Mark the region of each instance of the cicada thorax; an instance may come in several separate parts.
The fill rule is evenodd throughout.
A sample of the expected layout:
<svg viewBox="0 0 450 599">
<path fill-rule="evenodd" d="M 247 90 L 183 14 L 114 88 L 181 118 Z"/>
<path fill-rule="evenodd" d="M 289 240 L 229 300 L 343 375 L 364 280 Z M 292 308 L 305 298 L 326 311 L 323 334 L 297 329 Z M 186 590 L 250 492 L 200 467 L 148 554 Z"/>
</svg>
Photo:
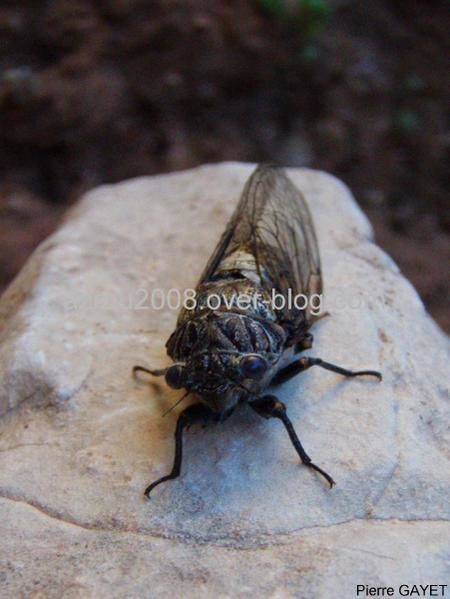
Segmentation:
<svg viewBox="0 0 450 599">
<path fill-rule="evenodd" d="M 177 327 L 167 342 L 167 353 L 174 361 L 185 362 L 197 354 L 206 353 L 212 354 L 216 353 L 239 354 L 257 353 L 273 357 L 278 356 L 283 350 L 285 339 L 285 332 L 275 321 L 262 318 L 258 311 L 239 311 L 233 308 L 227 309 L 211 310 L 206 308 L 195 312 L 190 318 L 185 318 L 178 323 Z"/>
<path fill-rule="evenodd" d="M 167 351 L 174 361 L 184 365 L 186 389 L 197 394 L 213 411 L 220 413 L 229 412 L 238 402 L 250 400 L 261 392 L 267 386 L 277 370 L 277 365 L 283 354 L 285 335 L 283 328 L 273 321 L 264 320 L 257 316 L 231 310 L 204 310 L 179 323 L 167 344 Z M 254 371 L 263 366 L 261 374 Z"/>
</svg>

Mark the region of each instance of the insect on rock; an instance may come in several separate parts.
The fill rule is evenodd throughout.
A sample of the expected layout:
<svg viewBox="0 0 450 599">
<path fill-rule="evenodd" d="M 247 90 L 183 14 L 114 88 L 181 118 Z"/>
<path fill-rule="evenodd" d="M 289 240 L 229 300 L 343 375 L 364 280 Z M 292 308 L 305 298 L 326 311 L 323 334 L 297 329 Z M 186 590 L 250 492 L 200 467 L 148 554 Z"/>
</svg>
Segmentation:
<svg viewBox="0 0 450 599">
<path fill-rule="evenodd" d="M 264 393 L 269 386 L 277 386 L 313 366 L 318 366 L 347 377 L 367 375 L 381 379 L 381 373 L 372 370 L 352 371 L 314 357 L 297 357 L 299 353 L 312 347 L 313 338 L 309 330 L 317 317 L 308 302 L 300 308 L 288 301 L 281 307 L 273 306 L 273 291 L 287 299 L 291 295 L 309 298 L 323 293 L 319 251 L 312 218 L 304 198 L 281 168 L 261 164 L 246 183 L 240 200 L 225 230 L 196 287 L 196 306 L 190 310 L 183 308 L 179 315 L 176 327 L 166 344 L 167 352 L 175 364 L 167 368 L 153 370 L 135 365 L 133 372 L 146 372 L 155 376 L 163 376 L 170 387 L 184 390 L 198 400 L 179 414 L 175 432 L 175 456 L 171 472 L 150 484 L 144 492 L 147 497 L 158 484 L 178 477 L 181 471 L 183 430 L 195 423 L 221 422 L 230 416 L 239 403 L 247 403 L 259 416 L 281 420 L 303 464 L 322 475 L 332 487 L 334 482 L 331 476 L 313 462 L 304 449 L 288 415 L 286 407 L 275 395 Z M 223 299 L 211 309 L 208 299 L 213 294 Z M 252 299 L 244 307 L 239 299 L 243 297 Z"/>
</svg>

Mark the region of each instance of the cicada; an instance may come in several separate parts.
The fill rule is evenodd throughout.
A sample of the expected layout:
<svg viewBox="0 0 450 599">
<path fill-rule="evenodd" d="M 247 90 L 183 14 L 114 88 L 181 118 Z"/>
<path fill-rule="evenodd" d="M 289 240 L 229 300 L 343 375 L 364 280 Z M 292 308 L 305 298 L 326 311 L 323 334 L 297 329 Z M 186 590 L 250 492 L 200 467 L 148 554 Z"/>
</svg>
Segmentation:
<svg viewBox="0 0 450 599">
<path fill-rule="evenodd" d="M 286 405 L 266 389 L 275 387 L 315 365 L 347 377 L 367 375 L 381 379 L 381 373 L 371 370 L 352 371 L 314 357 L 300 356 L 303 351 L 312 347 L 313 337 L 309 330 L 320 315 L 315 314 L 307 302 L 300 306 L 291 299 L 299 296 L 309 299 L 323 293 L 320 258 L 315 230 L 310 212 L 303 196 L 281 168 L 269 165 L 259 165 L 246 184 L 239 202 L 196 287 L 195 309 L 181 309 L 175 329 L 166 343 L 167 353 L 174 362 L 169 368 L 153 369 L 135 366 L 133 372 L 144 371 L 155 376 L 163 376 L 170 387 L 184 390 L 196 400 L 179 414 L 175 430 L 175 456 L 171 472 L 151 483 L 144 492 L 147 497 L 158 484 L 179 477 L 182 461 L 183 430 L 195 423 L 221 422 L 227 419 L 239 405 L 245 403 L 261 417 L 280 419 L 302 463 L 324 477 L 332 488 L 334 480 L 328 473 L 313 462 L 305 450 L 287 413 Z M 273 302 L 274 292 L 286 300 L 283 305 Z M 208 301 L 214 295 L 215 303 Z"/>
</svg>

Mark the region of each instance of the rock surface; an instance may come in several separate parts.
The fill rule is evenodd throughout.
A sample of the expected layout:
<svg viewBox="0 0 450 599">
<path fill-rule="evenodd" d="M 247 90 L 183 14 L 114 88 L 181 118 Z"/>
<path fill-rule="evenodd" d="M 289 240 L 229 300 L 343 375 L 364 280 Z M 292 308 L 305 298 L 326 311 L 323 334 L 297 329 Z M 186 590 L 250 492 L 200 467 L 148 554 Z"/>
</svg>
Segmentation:
<svg viewBox="0 0 450 599">
<path fill-rule="evenodd" d="M 193 286 L 225 225 L 253 166 L 227 163 L 164 176 L 138 179 L 96 189 L 83 197 L 58 232 L 41 245 L 0 301 L 0 534 L 0 596 L 5 597 L 210 597 L 356 597 L 356 585 L 444 584 L 449 582 L 450 522 L 450 478 L 448 340 L 428 316 L 413 288 L 372 240 L 370 226 L 343 184 L 327 174 L 301 169 L 288 171 L 310 204 L 320 243 L 329 316 L 314 326 L 315 346 L 309 353 L 344 366 L 380 369 L 384 376 L 382 385 L 369 379 L 349 380 L 316 368 L 282 386 L 280 392 L 308 453 L 334 477 L 338 484 L 331 492 L 320 478 L 300 464 L 279 422 L 263 421 L 244 407 L 222 425 L 206 430 L 193 428 L 187 435 L 182 477 L 157 489 L 150 503 L 141 496 L 146 484 L 170 469 L 173 455 L 173 433 L 178 407 L 163 419 L 162 415 L 179 395 L 162 384 L 146 385 L 132 381 L 132 365 L 168 365 L 164 345 L 175 324 L 176 310 L 150 308 L 153 290 L 185 289 Z"/>
</svg>

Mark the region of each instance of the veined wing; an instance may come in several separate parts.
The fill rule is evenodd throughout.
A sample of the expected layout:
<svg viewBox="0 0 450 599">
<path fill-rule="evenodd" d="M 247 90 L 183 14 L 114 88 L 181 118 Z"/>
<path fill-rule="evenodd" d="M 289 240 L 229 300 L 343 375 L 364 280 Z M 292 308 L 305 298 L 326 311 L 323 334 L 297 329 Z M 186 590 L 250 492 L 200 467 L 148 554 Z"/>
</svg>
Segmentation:
<svg viewBox="0 0 450 599">
<path fill-rule="evenodd" d="M 289 296 L 304 296 L 309 299 L 311 295 L 322 293 L 322 284 L 320 259 L 315 231 L 310 212 L 302 195 L 285 174 L 283 169 L 268 165 L 260 165 L 248 180 L 240 200 L 220 241 L 200 279 L 199 284 L 208 282 L 231 275 L 232 268 L 248 275 L 253 269 L 260 285 L 270 294 L 274 291 L 283 295 L 288 303 Z M 292 339 L 299 330 L 307 329 L 313 319 L 308 303 L 305 309 L 299 309 L 292 305 L 279 310 L 280 321 L 289 327 Z"/>
</svg>

